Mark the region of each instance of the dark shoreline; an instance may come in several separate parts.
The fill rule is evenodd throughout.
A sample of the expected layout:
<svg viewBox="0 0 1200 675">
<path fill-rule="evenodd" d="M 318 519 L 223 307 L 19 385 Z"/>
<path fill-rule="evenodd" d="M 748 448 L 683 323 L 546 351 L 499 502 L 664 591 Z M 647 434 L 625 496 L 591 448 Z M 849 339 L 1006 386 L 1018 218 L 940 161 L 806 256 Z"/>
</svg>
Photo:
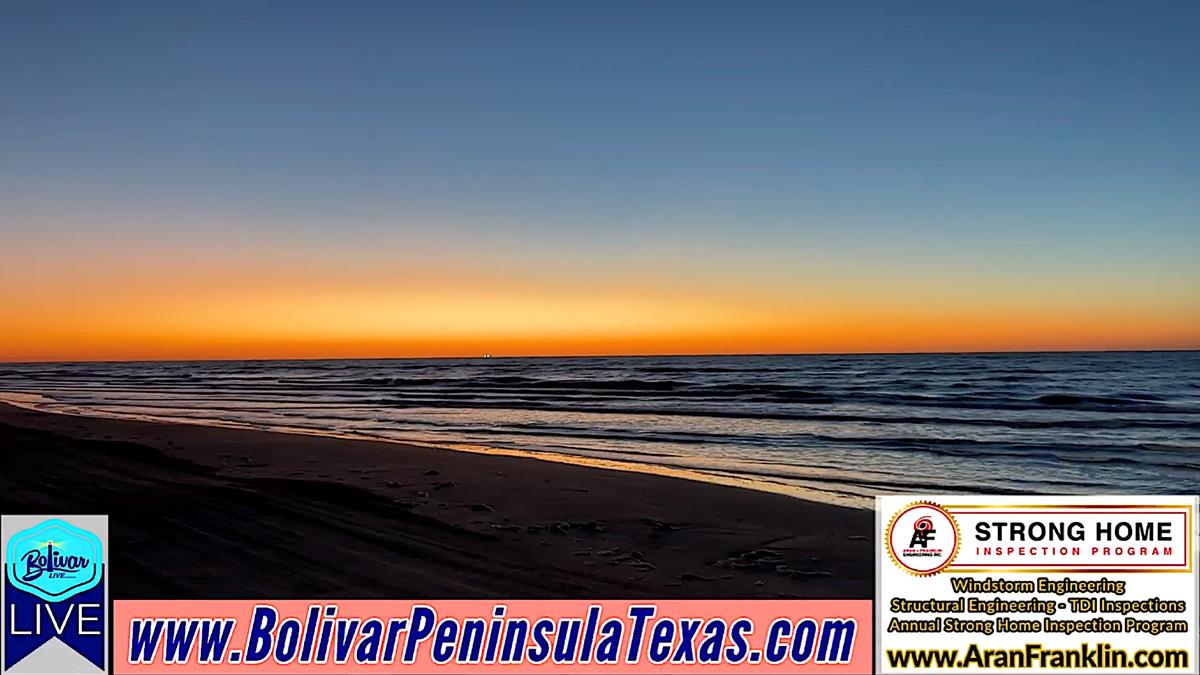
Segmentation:
<svg viewBox="0 0 1200 675">
<path fill-rule="evenodd" d="M 549 598 L 870 597 L 873 588 L 872 513 L 749 490 L 659 476 L 399 444 L 177 424 L 166 424 L 49 414 L 0 404 L 0 508 L 6 513 L 108 513 L 111 517 L 114 598 Z"/>
</svg>

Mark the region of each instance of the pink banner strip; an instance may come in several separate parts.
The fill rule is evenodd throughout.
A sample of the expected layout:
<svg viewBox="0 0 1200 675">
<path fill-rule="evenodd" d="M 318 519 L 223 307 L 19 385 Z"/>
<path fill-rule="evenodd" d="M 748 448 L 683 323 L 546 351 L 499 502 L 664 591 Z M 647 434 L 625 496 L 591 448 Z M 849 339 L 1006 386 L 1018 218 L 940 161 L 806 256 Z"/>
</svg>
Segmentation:
<svg viewBox="0 0 1200 675">
<path fill-rule="evenodd" d="M 357 673 L 647 673 L 741 672 L 866 673 L 872 669 L 871 601 L 833 600 L 696 600 L 674 601 L 584 600 L 440 601 L 226 600 L 126 601 L 114 602 L 114 673 L 265 673 L 284 672 Z"/>
</svg>

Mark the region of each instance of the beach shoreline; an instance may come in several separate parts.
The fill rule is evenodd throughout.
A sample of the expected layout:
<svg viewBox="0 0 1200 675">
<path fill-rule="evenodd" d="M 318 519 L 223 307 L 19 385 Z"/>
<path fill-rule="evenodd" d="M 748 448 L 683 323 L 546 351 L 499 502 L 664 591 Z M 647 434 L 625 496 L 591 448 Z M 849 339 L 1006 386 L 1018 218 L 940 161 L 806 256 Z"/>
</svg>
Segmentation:
<svg viewBox="0 0 1200 675">
<path fill-rule="evenodd" d="M 473 597 L 715 598 L 722 597 L 870 597 L 873 581 L 872 512 L 697 480 L 507 455 L 456 451 L 422 445 L 213 426 L 65 415 L 0 403 L 0 439 L 5 465 L 0 486 L 5 513 L 109 513 L 112 519 L 115 597 L 247 597 L 316 597 L 468 598 Z"/>
<path fill-rule="evenodd" d="M 356 433 L 341 433 L 329 430 L 279 426 L 263 426 L 218 419 L 176 418 L 139 414 L 125 415 L 66 404 L 35 393 L 0 391 L 0 406 L 9 406 L 63 416 L 145 422 L 157 424 L 199 426 L 348 440 L 388 443 L 405 447 L 420 447 L 443 451 L 512 457 L 610 470 L 634 472 L 759 491 L 844 507 L 866 510 L 873 509 L 873 499 L 839 491 L 832 485 L 827 489 L 811 488 L 758 478 L 754 479 L 655 464 L 607 459 L 549 451 L 491 446 L 475 443 L 445 442 L 429 442 L 413 439 L 400 439 Z"/>
</svg>

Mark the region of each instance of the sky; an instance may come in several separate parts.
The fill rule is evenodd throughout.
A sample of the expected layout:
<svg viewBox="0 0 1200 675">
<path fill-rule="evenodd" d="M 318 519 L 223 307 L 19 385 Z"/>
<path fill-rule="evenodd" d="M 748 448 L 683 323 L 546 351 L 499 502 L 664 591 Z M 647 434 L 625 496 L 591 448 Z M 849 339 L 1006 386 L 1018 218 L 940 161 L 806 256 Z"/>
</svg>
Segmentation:
<svg viewBox="0 0 1200 675">
<path fill-rule="evenodd" d="M 299 2 L 107 3 L 10 0 L 0 4 L 0 360 L 64 360 L 504 355 L 849 352 L 1200 348 L 1200 4 L 1193 2 Z"/>
</svg>

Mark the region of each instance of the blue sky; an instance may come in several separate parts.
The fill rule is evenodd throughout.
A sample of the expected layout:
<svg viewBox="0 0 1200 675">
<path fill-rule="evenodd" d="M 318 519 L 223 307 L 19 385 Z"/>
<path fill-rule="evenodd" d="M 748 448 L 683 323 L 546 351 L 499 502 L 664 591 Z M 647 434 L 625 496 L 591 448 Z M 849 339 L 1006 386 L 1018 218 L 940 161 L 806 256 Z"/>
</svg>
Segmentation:
<svg viewBox="0 0 1200 675">
<path fill-rule="evenodd" d="M 64 238 L 97 265 L 123 259 L 111 242 L 129 249 L 211 256 L 214 268 L 228 268 L 231 246 L 263 251 L 263 266 L 281 247 L 335 266 L 374 266 L 377 256 L 401 265 L 440 256 L 448 266 L 485 266 L 496 276 L 542 272 L 585 287 L 622 273 L 673 286 L 819 287 L 833 270 L 861 279 L 923 279 L 920 289 L 1030 292 L 1025 283 L 1170 297 L 1169 312 L 1196 308 L 1200 252 L 1199 5 L 1193 2 L 837 3 L 799 2 L 438 2 L 69 3 L 37 1 L 0 5 L 0 201 L 0 229 L 13 260 L 64 259 Z"/>
</svg>

